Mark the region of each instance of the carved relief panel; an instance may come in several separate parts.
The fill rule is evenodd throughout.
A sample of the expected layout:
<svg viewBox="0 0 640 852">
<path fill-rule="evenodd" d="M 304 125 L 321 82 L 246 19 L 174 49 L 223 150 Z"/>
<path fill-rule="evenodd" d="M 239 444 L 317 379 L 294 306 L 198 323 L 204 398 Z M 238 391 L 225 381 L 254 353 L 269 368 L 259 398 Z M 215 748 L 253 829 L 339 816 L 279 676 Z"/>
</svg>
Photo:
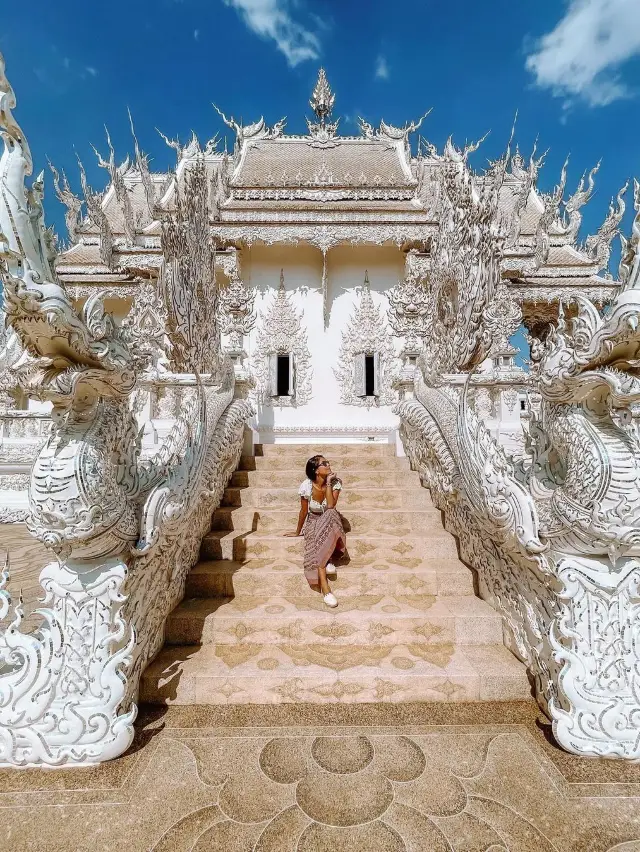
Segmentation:
<svg viewBox="0 0 640 852">
<path fill-rule="evenodd" d="M 338 365 L 334 372 L 340 388 L 341 403 L 368 407 L 392 404 L 397 401 L 397 393 L 392 387 L 392 374 L 396 359 L 390 330 L 381 310 L 373 304 L 367 273 L 363 286 L 359 290 L 360 302 L 356 307 L 342 336 L 342 343 L 339 354 Z"/>
<path fill-rule="evenodd" d="M 281 271 L 280 285 L 273 303 L 266 313 L 261 314 L 256 349 L 252 358 L 252 369 L 256 384 L 255 393 L 257 401 L 264 405 L 287 406 L 298 406 L 306 404 L 311 399 L 311 359 L 306 333 L 302 326 L 303 311 L 298 312 L 285 291 L 284 276 Z"/>
</svg>

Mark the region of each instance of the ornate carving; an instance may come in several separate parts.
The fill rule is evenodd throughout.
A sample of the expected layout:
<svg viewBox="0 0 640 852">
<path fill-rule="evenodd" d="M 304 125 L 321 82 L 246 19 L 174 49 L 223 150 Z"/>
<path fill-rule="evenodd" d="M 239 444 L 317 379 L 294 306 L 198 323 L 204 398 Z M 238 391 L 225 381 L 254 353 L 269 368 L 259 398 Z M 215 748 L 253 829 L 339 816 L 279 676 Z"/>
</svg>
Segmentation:
<svg viewBox="0 0 640 852">
<path fill-rule="evenodd" d="M 311 187 L 278 187 L 271 189 L 247 189 L 235 188 L 230 191 L 230 195 L 234 200 L 249 201 L 309 201 L 322 203 L 326 202 L 349 201 L 406 201 L 412 199 L 416 192 L 411 188 L 402 188 L 396 189 L 385 186 L 369 186 L 366 179 L 357 181 L 353 176 L 345 175 L 337 177 L 337 182 L 345 185 L 335 189 L 329 184 L 321 188 Z M 323 174 L 319 174 L 317 180 L 322 180 Z M 348 188 L 352 184 L 354 188 Z"/>
<path fill-rule="evenodd" d="M 336 426 L 334 422 L 325 425 L 319 424 L 296 426 L 272 426 L 266 425 L 260 427 L 260 432 L 279 434 L 298 434 L 302 431 L 313 434 L 326 434 L 339 435 L 343 434 L 368 435 L 388 435 L 396 429 L 396 423 L 390 422 L 386 425 L 365 425 L 367 426 L 349 424 L 339 425 Z"/>
<path fill-rule="evenodd" d="M 227 126 L 234 130 L 236 136 L 234 150 L 236 156 L 246 141 L 255 141 L 265 138 L 277 138 L 282 135 L 286 122 L 286 118 L 282 118 L 270 130 L 266 125 L 262 116 L 258 122 L 244 126 L 236 121 L 233 116 L 228 117 L 218 108 L 216 104 L 211 104 Z"/>
<path fill-rule="evenodd" d="M 585 248 L 587 253 L 597 266 L 598 270 L 607 268 L 611 252 L 611 243 L 614 237 L 619 233 L 618 229 L 624 215 L 625 209 L 624 196 L 628 187 L 628 180 L 617 194 L 617 206 L 612 198 L 607 216 L 596 235 L 589 235 L 585 242 Z"/>
<path fill-rule="evenodd" d="M 135 132 L 132 116 L 130 111 L 128 111 L 129 118 L 132 136 L 134 141 L 135 160 L 138 173 L 143 184 L 148 213 L 148 221 L 153 221 L 156 213 L 156 199 L 154 183 L 149 170 L 149 160 L 148 156 L 141 152 Z"/>
<path fill-rule="evenodd" d="M 522 312 L 516 301 L 512 299 L 507 288 L 503 283 L 496 287 L 494 300 L 487 306 L 484 314 L 485 326 L 492 341 L 488 355 L 505 354 L 516 352 L 510 342 L 510 338 L 518 329 L 522 321 Z"/>
<path fill-rule="evenodd" d="M 241 278 L 236 263 L 231 271 L 228 283 L 219 290 L 219 308 L 221 331 L 230 336 L 229 349 L 235 351 L 242 351 L 243 341 L 243 336 L 249 334 L 256 324 L 256 315 L 253 311 L 256 293 L 255 289 L 247 287 Z"/>
<path fill-rule="evenodd" d="M 429 324 L 425 350 L 420 359 L 421 367 L 430 383 L 437 384 L 443 374 L 470 370 L 480 364 L 488 354 L 493 340 L 491 332 L 482 321 L 484 312 L 496 299 L 496 288 L 500 279 L 500 264 L 507 225 L 500 217 L 498 199 L 509 154 L 497 163 L 479 187 L 466 164 L 466 152 L 459 153 L 448 144 L 445 149 L 440 177 L 440 217 L 438 233 L 433 242 L 429 293 L 431 304 L 428 312 Z"/>
<path fill-rule="evenodd" d="M 78 234 L 82 205 L 83 201 L 71 191 L 66 174 L 62 171 L 62 187 L 60 184 L 59 173 L 49 161 L 49 166 L 53 175 L 54 186 L 58 199 L 63 203 L 66 208 L 65 221 L 70 241 L 74 244 L 78 241 Z"/>
<path fill-rule="evenodd" d="M 480 419 L 486 420 L 494 416 L 495 412 L 494 400 L 492 398 L 490 390 L 484 386 L 475 390 L 473 397 L 474 409 Z"/>
<path fill-rule="evenodd" d="M 13 490 L 24 491 L 27 489 L 29 482 L 29 474 L 2 474 L 0 477 L 0 490 Z"/>
<path fill-rule="evenodd" d="M 113 235 L 109 221 L 102 207 L 103 196 L 99 193 L 95 193 L 88 184 L 84 167 L 82 163 L 78 157 L 78 163 L 80 171 L 81 185 L 87 210 L 88 217 L 92 225 L 98 229 L 100 237 L 100 259 L 105 266 L 111 269 L 113 252 Z"/>
<path fill-rule="evenodd" d="M 511 161 L 511 175 L 521 183 L 517 192 L 510 232 L 505 244 L 505 248 L 512 249 L 519 245 L 522 223 L 522 217 L 533 189 L 536 183 L 538 172 L 545 158 L 545 154 L 536 160 L 537 145 L 534 145 L 527 168 L 524 168 L 524 161 L 517 147 Z"/>
<path fill-rule="evenodd" d="M 94 148 L 99 166 L 107 170 L 115 195 L 116 201 L 120 207 L 127 246 L 135 243 L 135 224 L 129 191 L 125 183 L 124 177 L 130 170 L 130 161 L 128 156 L 119 167 L 115 162 L 115 154 L 108 131 L 105 132 L 109 149 L 109 160 L 105 161 L 95 147 Z"/>
<path fill-rule="evenodd" d="M 357 243 L 377 244 L 392 243 L 400 247 L 407 241 L 423 241 L 425 237 L 425 225 L 412 224 L 408 225 L 372 224 L 332 225 L 328 224 L 308 225 L 289 225 L 283 224 L 275 225 L 247 224 L 241 223 L 235 224 L 227 223 L 213 226 L 213 233 L 223 242 L 241 242 L 248 246 L 258 242 L 269 244 L 306 242 L 324 251 L 344 243 Z"/>
<path fill-rule="evenodd" d="M 4 506 L 0 507 L 0 524 L 24 523 L 28 516 L 28 510 L 22 509 L 16 509 Z M 0 592 L 0 594 L 6 595 L 6 592 Z"/>
<path fill-rule="evenodd" d="M 215 252 L 209 228 L 208 186 L 204 161 L 199 156 L 184 174 L 183 188 L 176 190 L 176 211 L 162 225 L 162 243 L 165 260 L 162 279 L 168 311 L 167 320 L 167 331 L 171 346 L 172 367 L 177 372 L 214 373 L 219 369 L 218 358 L 220 347 L 217 308 L 218 288 L 215 275 Z"/>
<path fill-rule="evenodd" d="M 469 407 L 466 390 L 458 399 L 451 385 L 431 386 L 429 370 L 424 370 L 428 381 L 416 380 L 416 400 L 401 402 L 402 435 L 410 459 L 432 491 L 435 503 L 446 513 L 447 527 L 459 536 L 462 556 L 479 571 L 480 592 L 498 608 L 510 630 L 512 648 L 528 664 L 541 706 L 552 716 L 555 737 L 562 747 L 577 754 L 640 760 L 637 717 L 640 712 L 640 655 L 637 638 L 640 600 L 640 476 L 640 391 L 636 355 L 640 347 L 640 265 L 638 261 L 640 195 L 636 191 L 634 233 L 623 256 L 623 288 L 604 318 L 587 298 L 575 296 L 576 316 L 569 331 L 561 305 L 557 325 L 532 350 L 531 384 L 537 403 L 531 406 L 527 441 L 528 463 L 513 462 Z M 554 204 L 562 195 L 556 190 Z"/>
<path fill-rule="evenodd" d="M 174 140 L 170 139 L 158 130 L 159 134 L 167 146 L 175 150 L 177 165 L 183 159 L 188 160 L 194 158 L 202 152 L 197 136 L 193 130 L 188 143 L 183 146 L 178 139 Z M 170 184 L 175 180 L 174 176 L 170 176 Z"/>
<path fill-rule="evenodd" d="M 576 191 L 564 204 L 563 219 L 565 226 L 565 234 L 573 245 L 576 242 L 582 220 L 582 214 L 580 210 L 590 199 L 594 190 L 594 178 L 599 169 L 602 162 L 598 162 L 590 171 L 588 177 L 588 185 L 585 190 L 585 182 L 586 172 L 582 176 Z"/>
<path fill-rule="evenodd" d="M 621 257 L 619 267 L 619 276 L 620 282 L 623 287 L 629 286 L 631 282 L 636 281 L 640 273 L 639 269 L 640 261 L 640 212 L 640 183 L 634 178 L 634 205 L 636 212 L 632 226 L 632 232 L 629 241 L 621 235 Z"/>
<path fill-rule="evenodd" d="M 4 412 L 15 407 L 14 393 L 18 383 L 14 370 L 23 354 L 23 350 L 16 332 L 11 328 L 6 328 L 6 315 L 0 306 L 0 393 L 2 397 L 0 404 Z"/>
<path fill-rule="evenodd" d="M 141 355 L 144 360 L 143 366 L 149 366 L 154 372 L 166 372 L 169 368 L 169 356 L 171 345 L 165 330 L 167 323 L 167 312 L 166 307 L 156 288 L 156 281 L 138 288 L 131 310 L 123 322 L 124 336 Z"/>
<path fill-rule="evenodd" d="M 0 639 L 0 739 L 0 762 L 4 765 L 54 765 L 95 763 L 122 754 L 132 740 L 140 673 L 163 639 L 165 619 L 183 592 L 186 574 L 196 559 L 199 543 L 241 451 L 243 424 L 253 411 L 247 401 L 233 401 L 233 370 L 228 360 L 221 361 L 214 380 L 207 385 L 191 375 L 181 382 L 187 386 L 177 423 L 153 457 L 140 459 L 140 434 L 134 417 L 136 373 L 146 356 L 127 329 L 118 329 L 94 296 L 79 314 L 53 271 L 42 221 L 40 185 L 28 192 L 23 184 L 32 167 L 26 139 L 10 113 L 16 102 L 0 59 L 0 129 L 4 144 L 0 162 L 0 271 L 8 320 L 29 357 L 18 376 L 27 394 L 53 402 L 50 432 L 36 459 L 30 481 L 28 526 L 34 536 L 58 556 L 40 574 L 46 595 L 43 625 L 34 636 L 21 631 L 22 612 L 19 601 L 12 614 L 4 570 L 0 592 L 0 619 L 11 619 Z M 172 224 L 181 232 L 169 240 L 178 269 L 168 297 L 176 341 L 188 340 L 181 321 L 195 334 L 197 311 L 207 316 L 207 305 L 185 304 L 182 274 L 188 272 L 198 294 L 213 271 L 206 248 L 191 246 L 207 223 L 198 228 L 207 202 L 187 201 Z M 210 358 L 219 364 L 215 323 L 211 338 L 206 337 L 192 354 L 199 369 Z M 21 513 L 19 509 L 1 513 L 1 520 L 12 521 Z"/>
<path fill-rule="evenodd" d="M 419 269 L 412 265 L 408 270 L 403 281 L 399 282 L 386 293 L 390 306 L 387 314 L 390 326 L 396 335 L 405 338 L 404 351 L 409 354 L 417 354 L 421 351 L 423 344 L 423 339 L 427 333 L 429 326 L 429 311 L 431 307 L 431 301 L 424 277 L 424 273 L 420 273 Z"/>
<path fill-rule="evenodd" d="M 538 221 L 534 242 L 534 248 L 533 255 L 536 268 L 545 265 L 548 259 L 550 247 L 550 232 L 554 224 L 558 223 L 559 208 L 562 201 L 566 180 L 566 161 L 562 170 L 560 183 L 551 194 L 543 194 L 541 198 L 543 205 L 543 212 Z"/>
<path fill-rule="evenodd" d="M 262 405 L 299 406 L 306 404 L 311 399 L 311 381 L 312 375 L 311 360 L 306 333 L 302 325 L 303 312 L 298 313 L 285 289 L 283 270 L 281 271 L 279 287 L 271 306 L 260 318 L 256 348 L 252 360 L 252 372 L 256 382 L 255 396 Z M 276 381 L 274 359 L 278 355 L 290 354 L 292 364 L 290 369 L 291 393 L 286 396 L 276 396 L 274 382 Z"/>
<path fill-rule="evenodd" d="M 336 134 L 339 120 L 333 123 L 327 122 L 327 118 L 331 115 L 335 101 L 335 97 L 328 83 L 324 69 L 320 68 L 317 81 L 309 103 L 317 118 L 319 123 L 314 123 L 307 119 L 307 123 L 310 135 L 320 143 L 328 143 Z"/>
<path fill-rule="evenodd" d="M 396 401 L 397 395 L 392 386 L 391 376 L 395 360 L 395 352 L 392 337 L 388 332 L 382 310 L 373 303 L 367 272 L 362 287 L 357 289 L 359 299 L 346 328 L 342 333 L 342 341 L 338 358 L 338 367 L 333 370 L 339 385 L 341 401 L 346 404 L 370 407 L 391 404 Z M 368 355 L 373 357 L 373 394 L 367 394 L 365 375 L 365 357 Z"/>
</svg>

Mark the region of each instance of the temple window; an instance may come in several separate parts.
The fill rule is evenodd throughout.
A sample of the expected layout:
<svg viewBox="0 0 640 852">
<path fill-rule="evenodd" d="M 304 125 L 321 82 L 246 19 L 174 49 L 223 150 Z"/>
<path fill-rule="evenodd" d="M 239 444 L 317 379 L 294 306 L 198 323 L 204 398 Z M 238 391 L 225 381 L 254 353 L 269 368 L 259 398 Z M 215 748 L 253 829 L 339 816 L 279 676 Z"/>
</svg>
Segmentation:
<svg viewBox="0 0 640 852">
<path fill-rule="evenodd" d="M 270 375 L 271 397 L 277 397 L 294 396 L 295 391 L 294 384 L 294 361 L 292 353 L 272 353 L 270 357 Z"/>
<path fill-rule="evenodd" d="M 379 383 L 380 363 L 379 353 L 359 353 L 355 356 L 354 365 L 354 383 L 356 396 L 363 397 L 375 397 L 379 396 Z"/>
</svg>

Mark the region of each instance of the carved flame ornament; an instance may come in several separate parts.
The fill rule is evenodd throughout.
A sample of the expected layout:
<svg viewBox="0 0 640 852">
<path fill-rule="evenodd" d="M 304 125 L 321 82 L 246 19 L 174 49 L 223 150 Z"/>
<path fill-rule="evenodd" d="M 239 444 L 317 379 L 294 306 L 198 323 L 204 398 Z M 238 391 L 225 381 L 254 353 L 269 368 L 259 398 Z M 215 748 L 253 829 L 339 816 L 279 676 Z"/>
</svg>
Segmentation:
<svg viewBox="0 0 640 852">
<path fill-rule="evenodd" d="M 252 363 L 253 373 L 256 384 L 255 393 L 257 401 L 262 405 L 299 406 L 306 404 L 311 398 L 311 380 L 312 376 L 311 357 L 307 341 L 307 336 L 302 323 L 303 311 L 298 312 L 285 289 L 284 273 L 281 269 L 279 286 L 271 307 L 260 318 L 256 348 L 253 354 Z M 289 357 L 289 392 L 285 395 L 277 395 L 277 357 L 285 355 Z"/>
<path fill-rule="evenodd" d="M 359 289 L 359 301 L 342 335 L 342 342 L 339 353 L 338 366 L 333 372 L 339 384 L 341 401 L 346 404 L 370 407 L 395 403 L 398 398 L 391 384 L 391 376 L 395 361 L 395 353 L 393 341 L 381 309 L 374 304 L 371 293 L 368 273 L 365 273 L 364 285 Z M 367 394 L 365 379 L 365 359 L 368 356 L 373 359 L 373 393 Z"/>
</svg>

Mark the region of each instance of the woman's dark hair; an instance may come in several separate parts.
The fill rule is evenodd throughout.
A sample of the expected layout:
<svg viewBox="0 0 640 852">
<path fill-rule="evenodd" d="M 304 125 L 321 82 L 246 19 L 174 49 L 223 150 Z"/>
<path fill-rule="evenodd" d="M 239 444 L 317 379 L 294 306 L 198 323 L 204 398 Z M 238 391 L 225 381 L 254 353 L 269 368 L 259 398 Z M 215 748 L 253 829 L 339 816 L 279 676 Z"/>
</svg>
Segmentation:
<svg viewBox="0 0 640 852">
<path fill-rule="evenodd" d="M 315 481 L 316 473 L 322 459 L 324 459 L 324 455 L 320 454 L 319 455 L 315 455 L 308 460 L 306 464 L 305 471 L 307 478 L 311 480 L 312 482 Z"/>
</svg>

